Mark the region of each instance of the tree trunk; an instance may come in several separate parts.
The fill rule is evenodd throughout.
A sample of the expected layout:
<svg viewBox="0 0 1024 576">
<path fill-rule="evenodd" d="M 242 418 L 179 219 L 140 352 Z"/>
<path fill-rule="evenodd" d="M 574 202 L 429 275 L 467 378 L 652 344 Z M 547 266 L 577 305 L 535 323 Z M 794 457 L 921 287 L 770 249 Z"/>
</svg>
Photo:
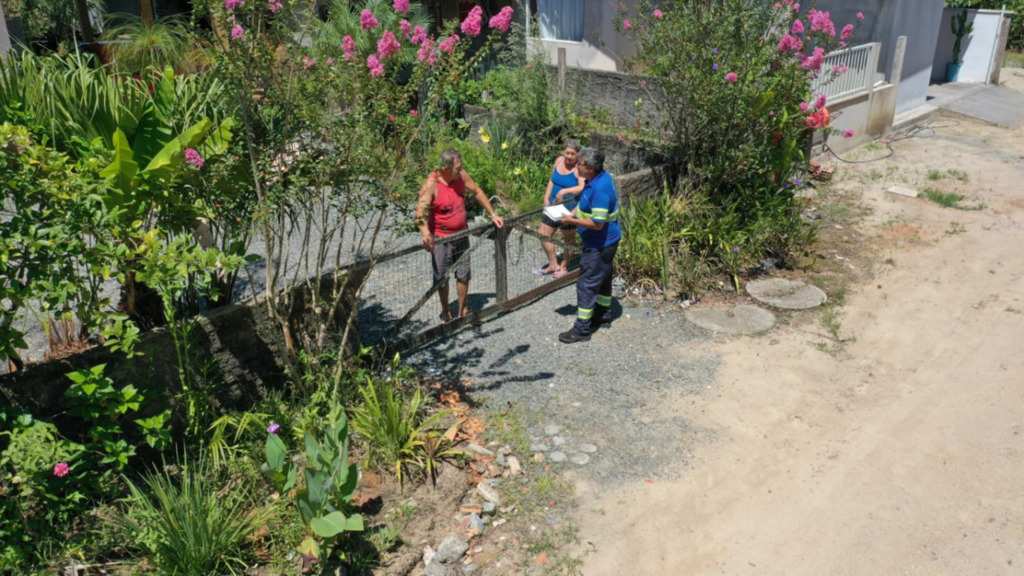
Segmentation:
<svg viewBox="0 0 1024 576">
<path fill-rule="evenodd" d="M 142 20 L 148 25 L 152 25 L 154 21 L 154 14 L 152 0 L 138 0 L 139 9 Z"/>
<path fill-rule="evenodd" d="M 91 25 L 88 8 L 86 0 L 75 0 L 75 6 L 78 19 L 81 30 L 82 38 L 84 42 L 91 44 L 95 41 L 95 39 Z"/>
</svg>

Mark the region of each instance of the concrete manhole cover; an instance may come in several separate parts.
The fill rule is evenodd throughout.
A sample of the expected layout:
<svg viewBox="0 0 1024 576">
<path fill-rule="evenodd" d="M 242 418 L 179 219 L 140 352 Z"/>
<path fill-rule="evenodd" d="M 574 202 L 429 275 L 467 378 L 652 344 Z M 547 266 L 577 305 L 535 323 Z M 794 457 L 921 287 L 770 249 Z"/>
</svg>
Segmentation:
<svg viewBox="0 0 1024 576">
<path fill-rule="evenodd" d="M 818 288 L 801 282 L 777 278 L 771 278 L 749 282 L 746 286 L 746 290 L 750 296 L 759 301 L 778 308 L 794 310 L 813 308 L 822 305 L 827 299 L 826 294 Z"/>
<path fill-rule="evenodd" d="M 684 313 L 684 317 L 690 322 L 704 329 L 716 332 L 739 335 L 748 334 L 755 334 L 766 331 L 774 326 L 775 318 L 772 313 L 756 306 L 748 305 L 738 305 L 732 308 L 721 309 L 709 308 L 690 308 Z"/>
</svg>

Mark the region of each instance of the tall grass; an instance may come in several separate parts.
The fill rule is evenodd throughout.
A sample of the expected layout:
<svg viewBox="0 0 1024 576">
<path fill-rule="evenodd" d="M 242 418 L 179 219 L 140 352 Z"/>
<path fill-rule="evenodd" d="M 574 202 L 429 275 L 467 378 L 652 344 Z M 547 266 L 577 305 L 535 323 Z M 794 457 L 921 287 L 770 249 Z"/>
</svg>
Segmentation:
<svg viewBox="0 0 1024 576">
<path fill-rule="evenodd" d="M 135 543 L 146 551 L 162 574 L 176 575 L 240 573 L 246 567 L 244 550 L 247 538 L 264 522 L 265 511 L 246 509 L 250 500 L 250 489 L 235 479 L 223 479 L 203 457 L 191 462 L 185 457 L 178 467 L 179 473 L 172 472 L 174 466 L 145 474 L 140 484 L 127 480 L 131 496 L 127 501 L 125 516 L 117 521 L 125 532 L 135 535 Z"/>
</svg>

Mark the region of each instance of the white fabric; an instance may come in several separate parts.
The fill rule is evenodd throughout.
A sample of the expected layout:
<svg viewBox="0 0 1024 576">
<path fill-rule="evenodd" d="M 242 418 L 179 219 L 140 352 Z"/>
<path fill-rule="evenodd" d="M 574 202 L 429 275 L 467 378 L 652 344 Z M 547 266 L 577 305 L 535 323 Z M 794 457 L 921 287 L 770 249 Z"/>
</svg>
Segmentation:
<svg viewBox="0 0 1024 576">
<path fill-rule="evenodd" d="M 580 42 L 583 38 L 584 0 L 537 0 L 537 8 L 541 31 L 541 38 L 551 40 L 560 40 Z"/>
</svg>

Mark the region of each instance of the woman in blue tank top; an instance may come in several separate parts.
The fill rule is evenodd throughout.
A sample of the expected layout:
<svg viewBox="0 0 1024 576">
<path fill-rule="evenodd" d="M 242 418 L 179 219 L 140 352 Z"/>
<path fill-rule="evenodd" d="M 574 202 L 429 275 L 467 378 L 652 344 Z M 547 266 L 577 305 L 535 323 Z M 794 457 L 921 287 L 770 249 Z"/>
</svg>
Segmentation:
<svg viewBox="0 0 1024 576">
<path fill-rule="evenodd" d="M 562 154 L 555 160 L 552 171 L 543 199 L 545 208 L 551 205 L 564 203 L 566 209 L 570 211 L 575 209 L 578 197 L 586 182 L 578 175 L 577 160 L 580 145 L 574 140 L 567 141 Z M 559 278 L 567 273 L 569 264 L 573 255 L 572 248 L 566 248 L 560 265 L 554 243 L 548 240 L 542 240 L 542 247 L 548 259 L 547 265 L 532 272 L 537 275 L 545 275 L 552 274 L 554 278 Z M 571 245 L 575 243 L 576 227 L 571 225 L 564 225 L 544 215 L 538 232 L 547 239 L 551 238 L 556 229 L 561 229 L 564 242 Z"/>
</svg>

